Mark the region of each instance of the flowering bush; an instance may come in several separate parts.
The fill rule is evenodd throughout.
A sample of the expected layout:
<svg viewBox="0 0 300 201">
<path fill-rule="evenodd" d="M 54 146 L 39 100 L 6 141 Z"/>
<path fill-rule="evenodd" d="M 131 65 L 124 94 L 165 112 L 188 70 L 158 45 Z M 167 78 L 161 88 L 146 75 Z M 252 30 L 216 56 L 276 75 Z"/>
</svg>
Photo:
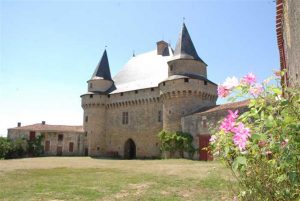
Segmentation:
<svg viewBox="0 0 300 201">
<path fill-rule="evenodd" d="M 244 97 L 249 98 L 248 110 L 240 115 L 238 110 L 228 111 L 228 115 L 220 122 L 220 126 L 216 133 L 211 137 L 210 142 L 214 155 L 220 156 L 233 171 L 239 183 L 240 190 L 238 198 L 242 200 L 298 200 L 300 197 L 300 94 L 299 90 L 280 87 L 279 82 L 284 72 L 277 73 L 275 77 L 265 80 L 262 84 L 257 83 L 256 76 L 250 73 L 239 80 L 235 77 L 226 79 L 224 83 L 218 87 L 218 95 L 221 97 L 228 97 L 233 101 L 240 97 Z"/>
</svg>

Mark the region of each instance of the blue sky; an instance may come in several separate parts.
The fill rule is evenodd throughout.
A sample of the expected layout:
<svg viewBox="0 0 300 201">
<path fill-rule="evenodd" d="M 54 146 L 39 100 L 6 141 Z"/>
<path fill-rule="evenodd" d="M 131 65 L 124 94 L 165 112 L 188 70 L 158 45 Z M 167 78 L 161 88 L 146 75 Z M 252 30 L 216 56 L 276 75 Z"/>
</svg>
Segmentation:
<svg viewBox="0 0 300 201">
<path fill-rule="evenodd" d="M 50 124 L 59 124 L 82 125 L 82 113 L 80 95 L 86 92 L 87 88 L 86 82 L 92 74 L 106 46 L 112 74 L 113 77 L 130 58 L 134 50 L 136 54 L 154 50 L 157 42 L 162 39 L 170 43 L 174 49 L 182 24 L 183 18 L 199 55 L 208 65 L 208 78 L 217 83 L 222 83 L 228 75 L 240 77 L 249 72 L 253 72 L 261 80 L 272 74 L 272 69 L 279 69 L 279 58 L 276 39 L 275 26 L 275 3 L 271 0 L 234 0 L 162 1 L 115 1 L 77 0 L 53 1 L 0 0 L 0 121 L 0 135 L 6 135 L 8 128 L 16 126 L 17 122 L 22 122 L 22 125 L 38 123 L 44 120 Z"/>
</svg>

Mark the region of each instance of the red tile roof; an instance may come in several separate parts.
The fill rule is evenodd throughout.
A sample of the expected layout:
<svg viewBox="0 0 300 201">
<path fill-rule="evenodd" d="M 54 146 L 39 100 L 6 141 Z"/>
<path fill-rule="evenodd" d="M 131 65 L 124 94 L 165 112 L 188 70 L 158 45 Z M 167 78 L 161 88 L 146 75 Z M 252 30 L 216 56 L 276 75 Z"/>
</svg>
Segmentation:
<svg viewBox="0 0 300 201">
<path fill-rule="evenodd" d="M 39 123 L 37 124 L 36 124 L 24 126 L 12 128 L 9 129 L 19 130 L 23 130 L 38 131 L 45 131 L 62 132 L 83 132 L 83 126 L 78 126 L 60 125 L 51 125 Z"/>
<path fill-rule="evenodd" d="M 228 103 L 220 105 L 212 106 L 214 107 L 207 108 L 198 112 L 198 114 L 202 114 L 214 112 L 218 111 L 227 110 L 231 110 L 241 108 L 247 107 L 248 103 L 249 105 L 249 100 L 243 100 L 245 101 L 241 101 L 232 103 Z"/>
</svg>

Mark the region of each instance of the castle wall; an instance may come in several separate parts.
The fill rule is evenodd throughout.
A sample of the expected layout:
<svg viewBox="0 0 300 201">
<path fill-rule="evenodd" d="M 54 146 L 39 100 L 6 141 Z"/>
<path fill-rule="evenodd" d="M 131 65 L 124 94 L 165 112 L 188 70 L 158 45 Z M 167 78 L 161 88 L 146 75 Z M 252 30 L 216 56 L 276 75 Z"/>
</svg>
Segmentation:
<svg viewBox="0 0 300 201">
<path fill-rule="evenodd" d="M 84 120 L 87 116 L 88 121 L 84 123 L 84 130 L 88 132 L 89 153 L 98 156 L 116 155 L 117 154 L 122 157 L 124 156 L 124 147 L 125 143 L 128 139 L 132 139 L 136 145 L 136 157 L 157 157 L 160 155 L 158 134 L 162 129 L 162 104 L 159 98 L 159 89 L 157 88 L 150 88 L 113 94 L 103 95 L 93 94 L 92 96 L 89 94 L 83 96 L 82 103 L 84 110 Z M 123 112 L 128 112 L 128 124 L 123 124 Z M 159 110 L 161 113 L 161 121 L 158 120 Z M 102 108 L 98 112 L 97 108 Z M 99 152 L 96 151 L 99 146 Z"/>
<path fill-rule="evenodd" d="M 106 132 L 107 138 L 106 140 L 108 152 L 117 152 L 119 156 L 124 157 L 124 147 L 125 143 L 128 139 L 132 139 L 135 143 L 136 147 L 136 155 L 138 158 L 149 157 L 157 157 L 160 155 L 158 134 L 162 129 L 162 118 L 160 122 L 158 120 L 159 111 L 162 111 L 162 105 L 159 99 L 159 91 L 157 87 L 155 88 L 150 88 L 115 94 L 111 94 L 107 106 L 107 128 Z M 128 124 L 123 124 L 123 112 L 128 112 Z"/>
</svg>

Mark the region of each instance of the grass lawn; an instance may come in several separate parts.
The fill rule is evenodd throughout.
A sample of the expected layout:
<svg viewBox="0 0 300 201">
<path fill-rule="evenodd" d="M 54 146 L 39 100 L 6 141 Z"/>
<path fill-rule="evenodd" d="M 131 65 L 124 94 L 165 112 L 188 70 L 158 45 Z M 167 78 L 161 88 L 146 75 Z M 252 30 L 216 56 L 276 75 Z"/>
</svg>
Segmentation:
<svg viewBox="0 0 300 201">
<path fill-rule="evenodd" d="M 203 162 L 180 159 L 164 160 L 120 160 L 98 159 L 86 157 L 44 157 L 40 158 L 33 158 L 9 160 L 0 160 L 0 200 L 105 200 L 148 200 L 228 200 L 232 197 L 230 184 L 234 183 L 230 171 L 225 168 L 218 162 Z"/>
</svg>

